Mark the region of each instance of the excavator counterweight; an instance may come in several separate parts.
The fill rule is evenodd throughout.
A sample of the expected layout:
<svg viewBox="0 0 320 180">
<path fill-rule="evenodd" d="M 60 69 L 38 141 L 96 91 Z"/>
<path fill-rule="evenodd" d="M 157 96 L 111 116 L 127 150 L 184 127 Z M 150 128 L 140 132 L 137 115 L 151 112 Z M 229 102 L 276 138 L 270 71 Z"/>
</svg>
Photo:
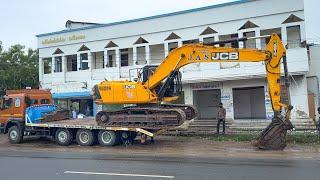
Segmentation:
<svg viewBox="0 0 320 180">
<path fill-rule="evenodd" d="M 190 105 L 168 104 L 178 98 L 182 91 L 181 75 L 179 69 L 189 64 L 196 63 L 235 62 L 264 62 L 265 66 L 268 88 L 274 115 L 272 122 L 262 133 L 254 144 L 257 147 L 263 149 L 283 149 L 286 145 L 285 141 L 286 131 L 293 128 L 290 119 L 290 113 L 292 106 L 281 103 L 281 87 L 280 83 L 281 71 L 281 60 L 283 60 L 285 78 L 288 83 L 288 74 L 286 58 L 286 50 L 277 34 L 272 34 L 271 36 L 255 37 L 254 38 L 270 38 L 265 50 L 242 48 L 218 47 L 214 46 L 237 41 L 245 41 L 252 38 L 242 38 L 216 42 L 212 44 L 189 44 L 172 50 L 159 66 L 145 66 L 138 75 L 138 81 L 104 81 L 98 84 L 94 88 L 94 97 L 96 102 L 102 104 L 129 104 L 133 105 L 114 112 L 101 111 L 97 114 L 96 120 L 99 125 L 112 126 L 118 126 L 139 127 L 147 129 L 159 129 L 175 127 L 181 125 L 184 121 L 196 118 L 197 114 L 196 108 Z"/>
</svg>

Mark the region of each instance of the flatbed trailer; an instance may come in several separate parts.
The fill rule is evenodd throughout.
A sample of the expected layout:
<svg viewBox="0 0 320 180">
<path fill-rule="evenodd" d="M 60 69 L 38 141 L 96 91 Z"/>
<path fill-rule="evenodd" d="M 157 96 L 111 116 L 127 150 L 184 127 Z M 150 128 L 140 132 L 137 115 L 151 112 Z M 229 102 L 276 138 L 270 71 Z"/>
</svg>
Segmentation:
<svg viewBox="0 0 320 180">
<path fill-rule="evenodd" d="M 133 141 L 139 135 L 141 143 L 145 143 L 148 136 L 152 138 L 164 131 L 163 129 L 155 130 L 148 130 L 140 128 L 132 127 L 105 127 L 97 125 L 97 124 L 94 118 L 72 119 L 62 120 L 49 122 L 31 123 L 26 118 L 23 122 L 21 119 L 12 119 L 5 125 L 4 129 L 4 133 L 8 133 L 8 138 L 11 143 L 18 143 L 22 142 L 23 138 L 28 136 L 45 137 L 49 137 L 55 140 L 57 144 L 65 146 L 69 145 L 75 140 L 79 145 L 84 146 L 90 146 L 97 142 L 101 145 L 106 146 L 113 146 L 122 143 L 127 143 Z"/>
</svg>

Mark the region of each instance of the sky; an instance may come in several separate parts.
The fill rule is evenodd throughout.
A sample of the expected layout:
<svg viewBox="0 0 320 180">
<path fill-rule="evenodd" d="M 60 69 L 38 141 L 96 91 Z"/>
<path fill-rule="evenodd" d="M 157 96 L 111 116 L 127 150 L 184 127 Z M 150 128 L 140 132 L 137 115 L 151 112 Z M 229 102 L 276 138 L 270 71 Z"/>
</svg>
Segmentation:
<svg viewBox="0 0 320 180">
<path fill-rule="evenodd" d="M 37 40 L 35 35 L 40 34 L 57 31 L 64 29 L 66 20 L 106 23 L 114 22 L 167 13 L 200 7 L 234 1 L 235 0 L 115 0 L 55 0 L 0 0 L 0 40 L 5 48 L 7 48 L 14 44 L 21 44 L 31 48 L 37 48 Z M 307 38 L 320 42 L 320 22 L 316 16 L 317 10 L 318 0 L 305 0 L 306 16 L 312 18 L 306 18 L 307 25 Z"/>
</svg>

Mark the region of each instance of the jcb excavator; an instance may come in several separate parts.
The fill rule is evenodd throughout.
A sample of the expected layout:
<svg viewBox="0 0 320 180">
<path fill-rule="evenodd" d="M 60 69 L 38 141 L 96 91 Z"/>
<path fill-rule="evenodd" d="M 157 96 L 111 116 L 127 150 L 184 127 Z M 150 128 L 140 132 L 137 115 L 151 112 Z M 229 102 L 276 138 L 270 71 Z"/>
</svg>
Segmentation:
<svg viewBox="0 0 320 180">
<path fill-rule="evenodd" d="M 275 150 L 284 149 L 286 145 L 286 132 L 293 128 L 289 119 L 292 106 L 284 104 L 280 102 L 281 90 L 280 80 L 281 74 L 281 59 L 283 60 L 284 70 L 284 74 L 287 86 L 289 85 L 287 67 L 286 50 L 277 34 L 273 34 L 270 36 L 253 37 L 256 38 L 270 38 L 265 50 L 249 49 L 243 49 L 223 47 L 215 47 L 215 45 L 236 42 L 243 42 L 253 38 L 240 38 L 224 41 L 220 41 L 209 44 L 189 44 L 172 50 L 159 66 L 146 66 L 142 68 L 136 81 L 110 81 L 106 80 L 98 84 L 93 88 L 95 100 L 98 104 L 132 104 L 120 110 L 108 112 L 109 111 L 101 111 L 97 113 L 96 118 L 97 123 L 102 126 L 116 126 L 139 127 L 152 130 L 164 129 L 181 125 L 184 121 L 193 119 L 197 116 L 197 112 L 196 108 L 190 105 L 178 104 L 167 104 L 178 98 L 182 90 L 181 74 L 178 70 L 182 67 L 192 63 L 219 62 L 264 62 L 266 70 L 269 92 L 274 113 L 274 117 L 271 123 L 260 135 L 254 145 L 259 148 L 264 149 L 271 149 Z"/>
</svg>

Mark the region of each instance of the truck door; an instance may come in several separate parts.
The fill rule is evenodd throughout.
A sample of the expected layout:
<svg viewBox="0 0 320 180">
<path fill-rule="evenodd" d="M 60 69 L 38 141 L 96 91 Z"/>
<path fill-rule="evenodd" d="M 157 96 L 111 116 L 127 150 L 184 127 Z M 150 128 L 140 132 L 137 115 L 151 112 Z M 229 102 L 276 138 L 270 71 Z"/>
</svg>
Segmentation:
<svg viewBox="0 0 320 180">
<path fill-rule="evenodd" d="M 7 97 L 6 96 L 3 100 L 2 106 L 0 110 L 0 122 L 1 124 L 5 124 L 9 118 L 13 116 L 13 98 Z"/>
</svg>

